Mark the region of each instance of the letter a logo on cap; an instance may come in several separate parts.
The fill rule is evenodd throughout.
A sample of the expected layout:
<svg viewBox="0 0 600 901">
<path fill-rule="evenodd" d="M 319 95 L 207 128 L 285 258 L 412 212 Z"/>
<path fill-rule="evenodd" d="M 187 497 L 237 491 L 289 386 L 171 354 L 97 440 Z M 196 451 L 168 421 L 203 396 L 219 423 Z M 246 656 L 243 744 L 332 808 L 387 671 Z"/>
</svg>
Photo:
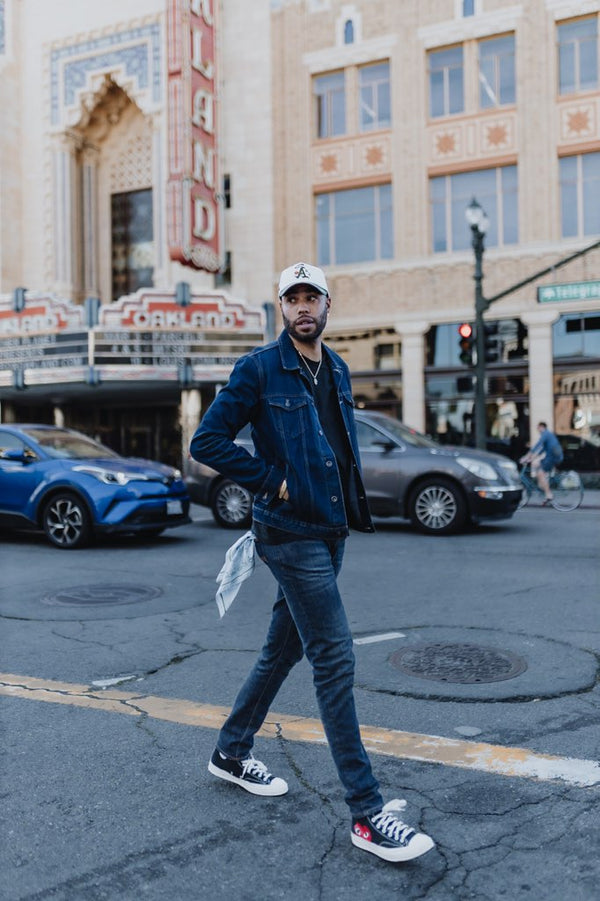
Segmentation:
<svg viewBox="0 0 600 901">
<path fill-rule="evenodd" d="M 279 285 L 279 296 L 280 298 L 295 285 L 310 286 L 325 295 L 329 294 L 324 272 L 320 268 L 301 262 L 299 262 L 287 268 L 281 274 Z"/>
</svg>

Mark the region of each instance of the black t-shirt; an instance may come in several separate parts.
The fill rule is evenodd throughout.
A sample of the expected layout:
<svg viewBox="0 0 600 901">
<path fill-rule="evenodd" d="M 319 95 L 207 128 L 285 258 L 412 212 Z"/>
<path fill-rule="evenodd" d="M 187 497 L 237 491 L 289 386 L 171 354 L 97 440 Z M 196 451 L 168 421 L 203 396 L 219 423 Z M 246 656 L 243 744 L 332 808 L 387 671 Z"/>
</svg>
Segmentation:
<svg viewBox="0 0 600 901">
<path fill-rule="evenodd" d="M 345 427 L 339 406 L 337 392 L 328 358 L 323 354 L 322 364 L 317 377 L 317 384 L 314 383 L 314 379 L 310 379 L 310 387 L 313 394 L 318 415 L 326 437 L 335 455 L 340 473 L 343 491 L 345 495 L 350 473 L 350 449 Z M 313 372 L 316 365 L 310 366 L 309 360 L 309 367 Z"/>
</svg>

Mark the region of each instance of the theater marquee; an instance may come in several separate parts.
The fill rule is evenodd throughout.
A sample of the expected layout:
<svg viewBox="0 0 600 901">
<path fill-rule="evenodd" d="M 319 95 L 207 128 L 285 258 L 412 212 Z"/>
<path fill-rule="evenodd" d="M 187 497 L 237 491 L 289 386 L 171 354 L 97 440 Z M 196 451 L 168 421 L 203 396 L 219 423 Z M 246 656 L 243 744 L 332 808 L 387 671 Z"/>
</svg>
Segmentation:
<svg viewBox="0 0 600 901">
<path fill-rule="evenodd" d="M 218 158 L 216 102 L 216 0 L 167 0 L 168 56 L 169 175 L 168 184 L 168 240 L 171 259 L 198 269 L 217 271 L 221 265 L 221 218 L 218 197 Z"/>
<path fill-rule="evenodd" d="M 226 380 L 237 359 L 264 341 L 264 316 L 262 310 L 254 309 L 217 292 L 190 295 L 190 303 L 184 307 L 176 305 L 173 294 L 154 289 L 143 290 L 100 308 L 93 323 L 86 321 L 84 307 L 50 296 L 29 294 L 24 311 L 14 312 L 10 295 L 0 296 L 0 389 L 9 387 L 30 388 L 37 386 L 91 381 L 95 385 L 121 381 L 132 382 L 139 381 L 180 382 L 182 366 L 186 367 L 186 381 L 190 384 L 200 384 Z"/>
</svg>

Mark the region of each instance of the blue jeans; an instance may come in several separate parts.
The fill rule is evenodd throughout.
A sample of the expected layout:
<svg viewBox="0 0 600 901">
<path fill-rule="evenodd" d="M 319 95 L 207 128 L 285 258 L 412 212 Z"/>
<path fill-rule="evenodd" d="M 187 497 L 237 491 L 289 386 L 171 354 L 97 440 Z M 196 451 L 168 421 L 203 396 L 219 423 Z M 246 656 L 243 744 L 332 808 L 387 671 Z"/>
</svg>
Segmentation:
<svg viewBox="0 0 600 901">
<path fill-rule="evenodd" d="M 220 733 L 217 745 L 221 752 L 236 759 L 246 759 L 252 748 L 255 733 L 259 730 L 278 691 L 291 669 L 305 653 L 311 665 L 321 719 L 338 773 L 346 791 L 345 799 L 353 816 L 364 816 L 379 811 L 383 804 L 378 784 L 372 773 L 370 762 L 361 740 L 353 693 L 354 673 L 354 658 L 351 633 L 337 585 L 344 549 L 344 540 L 331 541 L 303 539 L 279 544 L 256 543 L 257 553 L 267 564 L 280 586 L 265 644 L 256 663 L 238 695 L 228 718 Z"/>
</svg>

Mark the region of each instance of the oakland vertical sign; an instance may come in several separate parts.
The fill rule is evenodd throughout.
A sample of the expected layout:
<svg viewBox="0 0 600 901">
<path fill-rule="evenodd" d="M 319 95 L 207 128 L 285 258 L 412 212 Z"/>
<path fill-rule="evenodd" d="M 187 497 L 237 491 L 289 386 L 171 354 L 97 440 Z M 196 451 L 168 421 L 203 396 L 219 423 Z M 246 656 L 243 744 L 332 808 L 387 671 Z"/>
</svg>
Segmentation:
<svg viewBox="0 0 600 901">
<path fill-rule="evenodd" d="M 217 271 L 220 267 L 220 213 L 218 197 L 218 172 L 216 78 L 217 74 L 215 0 L 168 0 L 167 16 L 168 48 L 168 117 L 169 159 L 168 198 L 168 245 L 171 259 L 198 269 Z"/>
</svg>

